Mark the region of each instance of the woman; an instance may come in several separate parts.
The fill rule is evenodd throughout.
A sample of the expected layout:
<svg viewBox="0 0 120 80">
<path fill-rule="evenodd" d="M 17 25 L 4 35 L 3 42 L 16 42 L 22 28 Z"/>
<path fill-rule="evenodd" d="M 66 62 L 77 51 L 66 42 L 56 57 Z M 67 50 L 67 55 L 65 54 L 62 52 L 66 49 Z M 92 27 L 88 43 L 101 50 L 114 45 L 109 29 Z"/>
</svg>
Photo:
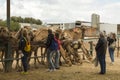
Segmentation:
<svg viewBox="0 0 120 80">
<path fill-rule="evenodd" d="M 112 66 L 114 63 L 114 53 L 115 49 L 116 37 L 115 33 L 111 33 L 110 35 L 111 36 L 107 38 L 108 44 L 108 48 L 111 61 Z"/>
<path fill-rule="evenodd" d="M 19 45 L 19 53 L 21 54 L 21 58 L 24 71 L 23 70 L 22 74 L 28 74 L 27 70 L 28 72 L 28 66 L 27 62 L 28 54 L 30 52 L 25 51 L 26 43 L 28 39 L 27 36 L 27 31 L 25 30 L 23 30 L 22 35 L 20 38 Z"/>
</svg>

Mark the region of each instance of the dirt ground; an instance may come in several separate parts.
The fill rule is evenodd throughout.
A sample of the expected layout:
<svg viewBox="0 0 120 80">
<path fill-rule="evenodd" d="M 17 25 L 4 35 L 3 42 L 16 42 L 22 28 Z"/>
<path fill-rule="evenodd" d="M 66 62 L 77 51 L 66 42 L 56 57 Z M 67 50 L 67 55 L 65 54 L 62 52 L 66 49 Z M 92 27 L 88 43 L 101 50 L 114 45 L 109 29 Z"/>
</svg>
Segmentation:
<svg viewBox="0 0 120 80">
<path fill-rule="evenodd" d="M 97 67 L 93 67 L 95 66 L 91 63 L 86 62 L 88 61 L 83 61 L 85 62 L 81 65 L 74 65 L 70 67 L 68 67 L 64 65 L 59 68 L 61 69 L 53 72 L 47 72 L 47 67 L 44 65 L 39 65 L 39 68 L 38 69 L 32 68 L 29 70 L 29 74 L 27 75 L 23 75 L 19 73 L 21 72 L 13 71 L 9 73 L 0 72 L 0 80 L 120 80 L 120 57 L 116 57 L 116 51 L 115 53 L 115 61 L 114 65 L 110 65 L 110 60 L 108 52 L 106 58 L 107 66 L 106 64 L 107 68 L 107 73 L 104 75 L 99 75 L 98 73 L 100 70 L 99 66 Z"/>
</svg>

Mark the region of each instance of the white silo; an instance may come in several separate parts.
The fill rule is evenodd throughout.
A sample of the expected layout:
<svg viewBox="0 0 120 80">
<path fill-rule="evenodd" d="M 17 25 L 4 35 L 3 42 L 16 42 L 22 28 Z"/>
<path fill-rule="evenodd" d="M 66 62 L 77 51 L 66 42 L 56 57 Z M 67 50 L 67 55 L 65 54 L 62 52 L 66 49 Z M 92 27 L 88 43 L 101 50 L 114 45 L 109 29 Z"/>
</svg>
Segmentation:
<svg viewBox="0 0 120 80">
<path fill-rule="evenodd" d="M 101 17 L 97 14 L 92 14 L 91 21 L 91 26 L 97 28 L 99 28 L 100 18 Z"/>
</svg>

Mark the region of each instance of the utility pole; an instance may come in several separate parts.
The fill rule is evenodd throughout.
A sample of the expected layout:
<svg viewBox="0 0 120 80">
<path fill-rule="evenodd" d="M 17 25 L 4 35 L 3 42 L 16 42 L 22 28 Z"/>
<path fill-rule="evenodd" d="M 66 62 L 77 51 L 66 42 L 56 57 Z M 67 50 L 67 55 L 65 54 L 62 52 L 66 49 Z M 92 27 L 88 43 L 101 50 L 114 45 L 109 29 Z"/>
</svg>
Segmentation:
<svg viewBox="0 0 120 80">
<path fill-rule="evenodd" d="M 10 28 L 10 0 L 7 0 L 7 26 L 9 30 Z"/>
<path fill-rule="evenodd" d="M 9 40 L 8 40 L 7 44 L 5 46 L 5 59 L 7 59 L 11 58 L 11 46 Z M 7 0 L 7 25 L 9 31 L 10 29 L 10 0 Z M 9 60 L 5 60 L 5 69 L 4 67 L 5 71 L 4 69 L 5 72 L 10 72 L 12 68 L 12 62 Z"/>
</svg>

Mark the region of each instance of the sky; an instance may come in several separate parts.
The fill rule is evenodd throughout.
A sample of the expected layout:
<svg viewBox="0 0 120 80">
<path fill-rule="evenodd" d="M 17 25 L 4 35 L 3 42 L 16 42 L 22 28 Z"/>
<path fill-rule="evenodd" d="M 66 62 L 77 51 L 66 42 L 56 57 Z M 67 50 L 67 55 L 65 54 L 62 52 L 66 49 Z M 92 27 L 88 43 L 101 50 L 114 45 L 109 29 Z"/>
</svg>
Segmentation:
<svg viewBox="0 0 120 80">
<path fill-rule="evenodd" d="M 24 18 L 25 17 L 31 17 L 42 20 L 44 24 L 45 23 L 51 23 L 68 22 L 75 22 L 76 20 L 85 21 L 91 21 L 91 15 L 94 13 L 100 15 L 100 22 L 116 24 L 120 24 L 120 0 L 11 0 L 11 16 L 20 16 Z M 6 1 L 8 0 L 0 0 L 0 19 L 6 19 Z"/>
</svg>

